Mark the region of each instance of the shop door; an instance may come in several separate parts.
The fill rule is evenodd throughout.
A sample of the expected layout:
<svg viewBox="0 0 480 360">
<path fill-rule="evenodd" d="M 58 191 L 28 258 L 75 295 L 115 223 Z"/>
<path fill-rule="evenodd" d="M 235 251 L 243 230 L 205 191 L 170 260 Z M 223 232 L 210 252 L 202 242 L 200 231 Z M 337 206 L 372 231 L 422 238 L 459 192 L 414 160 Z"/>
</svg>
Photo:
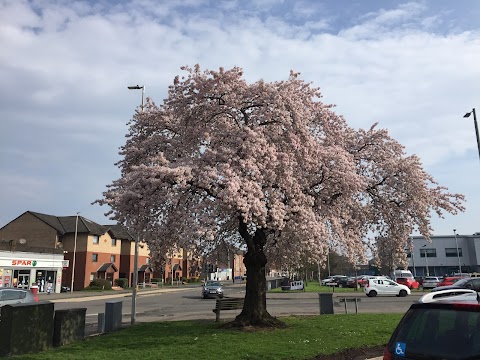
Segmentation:
<svg viewBox="0 0 480 360">
<path fill-rule="evenodd" d="M 28 289 L 29 287 L 29 283 L 30 275 L 20 274 L 18 277 L 17 288 Z"/>
</svg>

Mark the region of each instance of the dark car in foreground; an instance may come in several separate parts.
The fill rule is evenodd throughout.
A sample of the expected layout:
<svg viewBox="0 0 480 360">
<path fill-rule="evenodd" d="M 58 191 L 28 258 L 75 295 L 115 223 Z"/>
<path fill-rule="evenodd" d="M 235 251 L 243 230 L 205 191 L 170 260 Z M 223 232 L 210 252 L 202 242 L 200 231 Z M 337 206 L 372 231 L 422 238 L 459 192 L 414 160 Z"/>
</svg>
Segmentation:
<svg viewBox="0 0 480 360">
<path fill-rule="evenodd" d="M 202 297 L 203 299 L 213 297 L 223 298 L 224 294 L 222 285 L 220 282 L 216 281 L 207 281 L 202 287 Z"/>
<path fill-rule="evenodd" d="M 466 289 L 470 289 L 474 290 L 478 292 L 480 291 L 480 278 L 463 278 L 448 286 L 438 286 L 431 290 L 433 291 L 437 291 L 449 289 L 459 289 L 461 288 Z"/>
<path fill-rule="evenodd" d="M 431 360 L 435 359 L 450 360 L 469 360 L 480 359 L 480 305 L 477 298 L 476 300 L 462 301 L 442 300 L 424 303 L 414 303 L 403 317 L 391 337 L 386 347 L 383 360 Z"/>
</svg>

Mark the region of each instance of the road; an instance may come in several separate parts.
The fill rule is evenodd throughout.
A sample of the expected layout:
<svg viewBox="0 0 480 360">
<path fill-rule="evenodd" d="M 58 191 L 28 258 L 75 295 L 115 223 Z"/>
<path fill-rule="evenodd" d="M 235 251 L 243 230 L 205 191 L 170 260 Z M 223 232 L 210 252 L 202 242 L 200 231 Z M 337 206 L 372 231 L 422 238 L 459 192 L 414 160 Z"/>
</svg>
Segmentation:
<svg viewBox="0 0 480 360">
<path fill-rule="evenodd" d="M 200 299 L 201 289 L 199 285 L 195 287 L 182 287 L 175 289 L 168 289 L 146 292 L 139 292 L 137 300 L 136 322 L 200 319 L 215 319 L 212 310 L 215 306 L 215 299 Z M 319 315 L 319 293 L 301 292 L 283 292 L 281 293 L 267 293 L 267 310 L 274 316 L 299 315 Z M 404 313 L 422 294 L 415 294 L 403 298 L 395 297 L 384 297 L 368 298 L 361 291 L 357 293 L 333 293 L 334 309 L 335 314 L 345 313 L 344 305 L 338 302 L 339 298 L 348 297 L 359 297 L 358 307 L 359 313 Z M 131 294 L 113 294 L 78 298 L 52 299 L 55 304 L 55 309 L 59 310 L 82 307 L 87 308 L 86 317 L 86 323 L 92 325 L 97 323 L 98 313 L 105 312 L 105 302 L 110 301 L 122 301 L 122 310 L 124 317 L 123 321 L 129 323 L 131 318 Z M 229 297 L 245 297 L 245 285 L 225 285 L 225 294 Z M 222 318 L 234 318 L 240 310 L 224 312 Z M 349 302 L 347 306 L 350 313 L 355 311 L 354 303 Z"/>
</svg>

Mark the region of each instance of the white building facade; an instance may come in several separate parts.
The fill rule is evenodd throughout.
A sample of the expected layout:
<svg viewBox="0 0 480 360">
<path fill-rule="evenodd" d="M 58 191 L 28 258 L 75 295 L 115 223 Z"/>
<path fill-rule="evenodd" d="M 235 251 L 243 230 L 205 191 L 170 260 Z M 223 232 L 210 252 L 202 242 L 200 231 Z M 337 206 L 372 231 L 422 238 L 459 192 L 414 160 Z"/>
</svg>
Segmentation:
<svg viewBox="0 0 480 360">
<path fill-rule="evenodd" d="M 62 271 L 64 265 L 68 266 L 64 261 L 63 254 L 52 254 L 42 253 L 6 251 L 0 251 L 0 287 L 21 288 L 29 289 L 34 282 L 39 288 L 39 292 L 44 292 L 61 293 Z"/>
</svg>

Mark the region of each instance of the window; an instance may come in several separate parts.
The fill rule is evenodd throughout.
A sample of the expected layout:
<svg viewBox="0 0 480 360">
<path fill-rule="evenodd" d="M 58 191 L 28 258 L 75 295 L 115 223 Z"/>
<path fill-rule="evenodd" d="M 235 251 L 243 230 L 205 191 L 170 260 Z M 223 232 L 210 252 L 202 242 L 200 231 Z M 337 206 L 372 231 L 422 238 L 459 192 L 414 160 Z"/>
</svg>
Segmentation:
<svg viewBox="0 0 480 360">
<path fill-rule="evenodd" d="M 462 250 L 460 247 L 458 250 L 458 256 L 457 253 L 457 249 L 455 248 L 445 248 L 445 253 L 446 257 L 458 257 L 456 256 L 462 257 Z"/>
<path fill-rule="evenodd" d="M 146 263 L 147 265 L 150 264 L 150 258 L 146 258 Z"/>
<path fill-rule="evenodd" d="M 93 281 L 96 277 L 96 273 L 94 272 L 93 271 L 90 275 L 90 281 Z"/>
<path fill-rule="evenodd" d="M 420 257 L 425 257 L 426 254 L 426 257 L 437 257 L 436 250 L 437 249 L 430 249 L 426 248 L 428 249 L 420 249 Z"/>
<path fill-rule="evenodd" d="M 116 241 L 117 243 L 116 239 L 112 238 L 111 240 L 111 244 L 112 246 L 116 246 Z"/>
<path fill-rule="evenodd" d="M 110 258 L 110 262 L 113 263 L 115 262 L 116 256 L 115 255 L 111 255 Z"/>
<path fill-rule="evenodd" d="M 93 238 L 93 244 L 99 244 L 99 237 L 98 235 L 94 235 Z"/>
<path fill-rule="evenodd" d="M 96 253 L 92 254 L 92 262 L 98 262 L 98 254 L 94 254 Z"/>
</svg>

